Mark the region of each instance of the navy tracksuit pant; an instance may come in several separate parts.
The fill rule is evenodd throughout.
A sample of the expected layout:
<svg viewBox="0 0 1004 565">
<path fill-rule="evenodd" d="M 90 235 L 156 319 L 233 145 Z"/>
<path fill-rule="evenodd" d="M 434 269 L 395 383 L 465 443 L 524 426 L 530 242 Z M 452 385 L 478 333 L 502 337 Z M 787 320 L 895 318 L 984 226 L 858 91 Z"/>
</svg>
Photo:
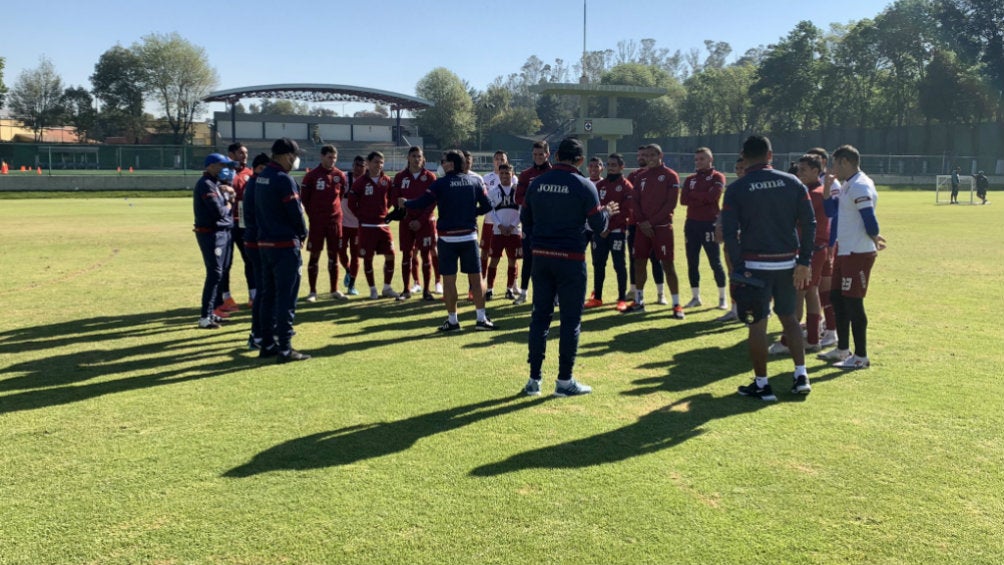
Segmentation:
<svg viewBox="0 0 1004 565">
<path fill-rule="evenodd" d="M 263 288 L 263 272 L 260 254 L 257 247 L 248 247 L 246 242 L 244 256 L 246 263 L 251 269 L 253 283 L 255 288 L 259 289 Z M 258 293 L 252 304 L 251 329 L 250 332 L 252 338 L 259 339 L 263 338 L 261 308 L 262 296 Z"/>
<path fill-rule="evenodd" d="M 203 258 L 206 274 L 201 298 L 200 313 L 200 318 L 209 318 L 212 314 L 213 310 L 217 307 L 218 293 L 225 267 L 231 252 L 230 230 L 225 229 L 211 232 L 196 232 L 197 241 Z"/>
<path fill-rule="evenodd" d="M 626 300 L 627 280 L 627 269 L 625 261 L 626 239 L 624 232 L 610 233 L 604 238 L 598 234 L 594 234 L 591 245 L 592 259 L 594 278 L 594 289 L 593 294 L 596 299 L 602 300 L 602 291 L 605 280 L 607 257 L 611 255 L 617 280 L 618 292 L 618 300 Z"/>
<path fill-rule="evenodd" d="M 714 241 L 714 222 L 708 221 L 697 221 L 688 219 L 685 223 L 684 231 L 689 283 L 692 288 L 698 288 L 700 281 L 699 267 L 701 250 L 704 250 L 708 258 L 718 288 L 724 288 L 726 284 L 726 278 L 720 255 L 720 245 Z"/>
<path fill-rule="evenodd" d="M 533 303 L 529 336 L 529 351 L 530 377 L 536 379 L 542 378 L 542 365 L 545 358 L 546 342 L 553 315 L 555 297 L 559 298 L 560 306 L 559 314 L 560 326 L 558 380 L 572 379 L 581 325 L 581 319 L 587 283 L 586 261 L 556 258 L 544 256 L 534 256 L 532 265 Z"/>
<path fill-rule="evenodd" d="M 262 265 L 262 284 L 260 298 L 256 298 L 256 302 L 261 301 L 260 315 L 262 334 L 262 349 L 268 349 L 275 343 L 280 351 L 287 351 L 291 348 L 296 301 L 300 286 L 302 261 L 299 247 L 281 248 L 260 247 L 259 252 Z"/>
</svg>

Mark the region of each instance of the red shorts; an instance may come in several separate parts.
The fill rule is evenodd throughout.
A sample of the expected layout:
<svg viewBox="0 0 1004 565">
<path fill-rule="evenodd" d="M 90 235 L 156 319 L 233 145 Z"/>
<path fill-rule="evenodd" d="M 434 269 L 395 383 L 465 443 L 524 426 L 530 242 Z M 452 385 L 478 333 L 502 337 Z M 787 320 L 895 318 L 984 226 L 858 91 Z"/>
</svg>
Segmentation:
<svg viewBox="0 0 1004 565">
<path fill-rule="evenodd" d="M 324 219 L 311 220 L 309 224 L 308 234 L 306 248 L 309 252 L 318 253 L 323 250 L 326 242 L 329 254 L 335 254 L 339 248 L 342 232 L 340 217 L 331 217 Z"/>
<path fill-rule="evenodd" d="M 483 255 L 487 255 L 492 246 L 494 224 L 488 223 L 487 224 L 483 224 L 480 236 L 479 248 L 481 249 Z"/>
<path fill-rule="evenodd" d="M 811 260 L 811 277 L 809 285 L 812 286 L 819 286 L 821 280 L 824 275 L 824 271 L 828 268 L 825 266 L 829 263 L 829 270 L 832 274 L 832 262 L 828 261 L 828 249 L 824 247 L 813 252 Z"/>
<path fill-rule="evenodd" d="M 498 234 L 493 234 L 491 241 L 491 248 L 490 257 L 494 258 L 498 258 L 502 257 L 504 252 L 508 255 L 518 258 L 522 258 L 522 236 L 517 234 L 506 235 Z"/>
<path fill-rule="evenodd" d="M 633 254 L 636 260 L 640 260 L 647 261 L 650 254 L 654 251 L 657 259 L 661 261 L 674 261 L 674 238 L 673 231 L 671 226 L 659 226 L 653 228 L 653 236 L 651 237 L 645 235 L 640 228 L 636 230 Z"/>
<path fill-rule="evenodd" d="M 361 226 L 358 233 L 359 249 L 359 253 L 360 257 L 370 257 L 377 254 L 384 255 L 394 253 L 394 249 L 393 238 L 389 226 L 375 227 L 367 227 Z"/>
<path fill-rule="evenodd" d="M 833 274 L 834 280 L 839 282 L 842 296 L 853 298 L 865 298 L 867 291 L 870 277 L 870 273 L 878 252 L 854 253 L 847 255 L 838 255 L 834 261 Z"/>
<path fill-rule="evenodd" d="M 409 220 L 404 220 L 400 223 L 399 232 L 399 245 L 402 251 L 410 254 L 415 247 L 417 247 L 424 252 L 435 248 L 437 240 L 435 226 L 435 224 L 427 221 L 422 223 L 418 230 L 412 231 L 409 226 Z"/>
</svg>

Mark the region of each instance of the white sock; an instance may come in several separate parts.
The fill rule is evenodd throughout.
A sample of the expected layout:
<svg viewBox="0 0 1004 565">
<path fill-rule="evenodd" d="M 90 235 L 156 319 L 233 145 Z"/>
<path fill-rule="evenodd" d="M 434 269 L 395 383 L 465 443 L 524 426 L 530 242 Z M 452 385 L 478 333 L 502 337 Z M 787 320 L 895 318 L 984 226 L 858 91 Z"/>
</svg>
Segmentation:
<svg viewBox="0 0 1004 565">
<path fill-rule="evenodd" d="M 718 287 L 719 302 L 724 303 L 726 299 L 726 288 L 724 287 Z"/>
<path fill-rule="evenodd" d="M 633 294 L 636 290 L 636 285 L 634 284 L 630 284 L 628 292 L 631 294 Z"/>
<path fill-rule="evenodd" d="M 456 312 L 448 312 L 448 319 L 451 324 L 457 324 L 459 323 L 458 319 L 457 314 Z"/>
<path fill-rule="evenodd" d="M 371 293 L 376 293 L 377 291 L 376 286 L 371 286 L 370 289 Z"/>
<path fill-rule="evenodd" d="M 698 300 L 700 300 L 700 291 L 699 287 L 692 287 L 692 295 L 693 299 Z"/>
<path fill-rule="evenodd" d="M 476 309 L 476 311 L 477 321 L 481 322 L 486 321 L 487 317 L 486 316 L 486 312 L 484 308 L 480 308 L 482 309 Z"/>
<path fill-rule="evenodd" d="M 677 294 L 672 294 L 671 296 L 672 300 L 672 304 L 675 306 L 680 304 L 679 295 Z"/>
<path fill-rule="evenodd" d="M 657 292 L 658 295 L 660 296 L 664 295 L 664 283 L 659 283 L 661 284 L 656 284 Z"/>
<path fill-rule="evenodd" d="M 643 290 L 636 289 L 634 292 L 635 296 L 635 302 L 638 304 L 644 304 Z"/>
<path fill-rule="evenodd" d="M 385 282 L 383 289 L 385 290 L 383 291 L 392 290 L 392 286 L 390 284 L 386 284 Z"/>
<path fill-rule="evenodd" d="M 807 370 L 805 365 L 796 365 L 794 371 L 794 375 L 797 379 L 797 377 L 803 375 L 807 376 Z"/>
<path fill-rule="evenodd" d="M 755 378 L 756 386 L 761 388 L 767 386 L 769 383 L 767 377 L 756 376 Z"/>
<path fill-rule="evenodd" d="M 231 298 L 231 293 L 227 292 L 226 292 L 222 294 L 223 300 L 227 300 Z"/>
<path fill-rule="evenodd" d="M 249 292 L 249 296 L 252 301 L 255 299 L 256 295 L 256 289 L 251 289 Z"/>
</svg>

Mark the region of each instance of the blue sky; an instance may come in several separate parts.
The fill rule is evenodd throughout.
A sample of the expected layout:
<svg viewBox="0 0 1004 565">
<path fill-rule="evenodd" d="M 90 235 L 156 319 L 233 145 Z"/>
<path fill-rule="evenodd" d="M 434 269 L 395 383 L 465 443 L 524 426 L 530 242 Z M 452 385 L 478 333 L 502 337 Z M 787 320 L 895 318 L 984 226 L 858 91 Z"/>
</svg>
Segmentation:
<svg viewBox="0 0 1004 565">
<path fill-rule="evenodd" d="M 229 5 L 187 1 L 43 0 L 36 7 L 3 10 L 0 57 L 5 57 L 4 83 L 10 88 L 23 70 L 37 67 L 41 55 L 50 59 L 66 85 L 90 86 L 89 77 L 102 53 L 116 44 L 130 46 L 146 34 L 175 32 L 204 49 L 220 77 L 219 89 L 274 83 L 324 83 L 356 85 L 414 95 L 415 83 L 436 66 L 447 67 L 476 88 L 483 89 L 497 76 L 517 72 L 531 54 L 549 63 L 558 57 L 570 63 L 581 56 L 583 40 L 583 0 L 529 0 L 452 2 L 387 0 L 380 2 L 273 2 L 246 0 Z M 657 46 L 686 52 L 695 47 L 703 51 L 704 39 L 730 42 L 734 59 L 752 47 L 778 42 L 799 20 L 808 19 L 820 27 L 875 17 L 888 3 L 865 0 L 814 3 L 811 11 L 802 3 L 776 0 L 746 1 L 661 2 L 649 0 L 589 0 L 586 33 L 588 50 L 615 49 L 619 40 L 657 39 Z M 330 104 L 338 112 L 353 111 L 352 105 Z"/>
</svg>

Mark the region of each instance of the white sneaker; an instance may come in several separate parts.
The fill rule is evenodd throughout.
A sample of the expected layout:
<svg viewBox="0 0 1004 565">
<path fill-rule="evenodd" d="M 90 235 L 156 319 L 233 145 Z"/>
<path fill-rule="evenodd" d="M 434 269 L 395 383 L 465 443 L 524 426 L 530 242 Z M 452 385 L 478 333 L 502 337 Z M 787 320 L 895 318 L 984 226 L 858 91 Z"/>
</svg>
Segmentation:
<svg viewBox="0 0 1004 565">
<path fill-rule="evenodd" d="M 683 308 L 693 308 L 702 306 L 702 302 L 700 298 L 694 298 L 683 306 L 685 307 Z"/>
<path fill-rule="evenodd" d="M 370 293 L 369 297 L 372 301 L 373 300 L 379 299 L 379 295 L 376 289 L 372 287 Z"/>
<path fill-rule="evenodd" d="M 816 358 L 826 361 L 843 361 L 852 355 L 850 350 L 844 350 L 837 348 L 830 350 L 830 351 L 818 354 Z"/>
<path fill-rule="evenodd" d="M 443 287 L 441 282 L 436 282 L 434 292 L 437 294 L 443 294 Z"/>
<path fill-rule="evenodd" d="M 773 355 L 777 355 L 790 354 L 790 349 L 784 344 L 779 341 L 771 344 L 768 349 L 768 354 Z"/>
<path fill-rule="evenodd" d="M 317 297 L 316 293 L 310 292 L 312 293 L 309 293 L 305 300 L 306 302 L 310 303 L 314 303 L 317 301 Z"/>
<path fill-rule="evenodd" d="M 868 358 L 855 355 L 850 355 L 844 359 L 833 364 L 834 367 L 847 370 L 864 369 L 869 368 L 870 362 Z"/>
<path fill-rule="evenodd" d="M 337 290 L 331 293 L 331 297 L 338 300 L 347 300 L 348 298 L 345 294 L 340 291 Z"/>
<path fill-rule="evenodd" d="M 720 317 L 715 319 L 715 321 L 720 323 L 724 323 L 732 321 L 737 321 L 738 317 L 736 313 L 729 309 L 730 310 Z"/>
<path fill-rule="evenodd" d="M 660 305 L 668 305 L 668 302 L 666 298 L 664 293 L 659 293 L 661 294 L 658 294 L 656 303 Z"/>
<path fill-rule="evenodd" d="M 401 295 L 389 287 L 383 289 L 382 294 L 383 297 L 397 299 Z"/>
<path fill-rule="evenodd" d="M 520 291 L 516 296 L 512 303 L 514 305 L 521 305 L 526 303 L 527 299 L 527 293 Z"/>
<path fill-rule="evenodd" d="M 423 289 L 421 285 L 416 282 L 411 288 L 410 291 L 412 294 L 416 294 L 421 293 Z"/>
<path fill-rule="evenodd" d="M 731 308 L 727 301 L 720 301 L 717 307 L 717 309 L 722 310 L 731 310 Z"/>
<path fill-rule="evenodd" d="M 838 339 L 837 334 L 835 330 L 826 330 L 822 333 L 819 344 L 822 347 L 827 347 L 836 346 Z"/>
</svg>

